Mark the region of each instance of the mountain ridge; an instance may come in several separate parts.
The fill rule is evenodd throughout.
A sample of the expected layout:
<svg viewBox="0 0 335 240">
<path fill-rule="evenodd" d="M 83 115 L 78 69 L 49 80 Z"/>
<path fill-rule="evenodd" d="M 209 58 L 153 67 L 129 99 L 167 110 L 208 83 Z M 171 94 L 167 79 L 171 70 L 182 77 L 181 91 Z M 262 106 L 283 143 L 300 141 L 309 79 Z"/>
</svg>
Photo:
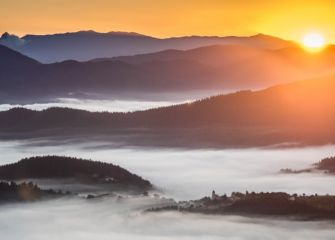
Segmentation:
<svg viewBox="0 0 335 240">
<path fill-rule="evenodd" d="M 264 50 L 238 45 L 214 45 L 188 50 L 167 50 L 156 53 L 121 57 L 83 62 L 72 60 L 49 64 L 41 64 L 34 60 L 24 56 L 4 46 L 0 46 L 0 59 L 5 65 L 0 65 L 0 97 L 3 102 L 10 103 L 17 103 L 42 99 L 50 99 L 78 95 L 96 93 L 102 95 L 115 96 L 126 95 L 132 91 L 144 95 L 152 93 L 161 93 L 203 91 L 222 91 L 242 89 L 257 89 L 292 81 L 335 74 L 335 67 L 332 63 L 335 59 L 335 47 L 330 47 L 317 54 L 309 54 L 296 47 L 279 50 Z M 24 63 L 29 63 L 20 65 L 20 61 Z M 6 58 L 6 52 L 10 52 Z"/>
<path fill-rule="evenodd" d="M 335 75 L 328 78 L 309 80 L 276 86 L 258 91 L 244 91 L 212 97 L 194 102 L 179 105 L 129 113 L 95 113 L 79 110 L 74 110 L 62 108 L 55 108 L 39 111 L 16 109 L 0 113 L 0 137 L 17 136 L 25 137 L 50 136 L 54 136 L 56 130 L 58 135 L 69 134 L 73 136 L 84 134 L 89 136 L 98 135 L 124 140 L 129 137 L 141 138 L 140 144 L 166 144 L 174 146 L 199 146 L 252 147 L 292 143 L 308 145 L 335 143 L 335 129 L 333 125 L 335 118 Z M 126 139 L 131 144 L 139 144 L 138 140 Z"/>
<path fill-rule="evenodd" d="M 41 62 L 46 63 L 58 62 L 71 59 L 81 61 L 87 61 L 97 58 L 114 57 L 119 56 L 140 54 L 160 51 L 168 49 L 190 49 L 203 46 L 217 44 L 230 44 L 234 43 L 251 46 L 264 49 L 268 48 L 275 49 L 291 45 L 292 42 L 280 39 L 272 36 L 258 35 L 242 37 L 233 36 L 223 37 L 216 36 L 212 37 L 202 36 L 173 37 L 167 38 L 158 38 L 131 32 L 112 32 L 102 33 L 91 31 L 83 31 L 43 35 L 26 35 L 21 38 L 14 35 L 4 34 L 0 39 L 0 43 L 20 52 Z"/>
</svg>

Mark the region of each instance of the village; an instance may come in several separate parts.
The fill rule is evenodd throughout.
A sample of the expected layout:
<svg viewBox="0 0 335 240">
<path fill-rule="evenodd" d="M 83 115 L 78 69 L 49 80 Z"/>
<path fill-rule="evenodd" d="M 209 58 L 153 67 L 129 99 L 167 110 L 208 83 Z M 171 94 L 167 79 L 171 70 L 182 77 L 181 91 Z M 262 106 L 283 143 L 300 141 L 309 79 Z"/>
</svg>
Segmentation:
<svg viewBox="0 0 335 240">
<path fill-rule="evenodd" d="M 245 193 L 238 192 L 234 192 L 229 196 L 225 194 L 223 195 L 219 195 L 213 190 L 210 196 L 205 197 L 198 200 L 183 201 L 163 207 L 150 209 L 149 212 L 173 211 L 208 214 L 225 214 L 249 216 L 263 216 L 294 217 L 305 220 L 314 219 L 335 219 L 335 196 L 329 195 L 322 195 L 290 194 L 282 192 L 261 192 L 259 193 L 246 191 Z"/>
</svg>

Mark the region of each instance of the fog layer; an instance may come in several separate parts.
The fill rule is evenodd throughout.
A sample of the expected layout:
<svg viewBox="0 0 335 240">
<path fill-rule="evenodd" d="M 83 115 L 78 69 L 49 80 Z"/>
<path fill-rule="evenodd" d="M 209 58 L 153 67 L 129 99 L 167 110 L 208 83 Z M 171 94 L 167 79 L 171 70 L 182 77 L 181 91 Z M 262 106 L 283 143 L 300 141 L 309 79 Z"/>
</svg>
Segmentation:
<svg viewBox="0 0 335 240">
<path fill-rule="evenodd" d="M 18 142 L 0 142 L 1 164 L 14 162 L 24 157 L 51 154 L 73 156 L 116 163 L 151 181 L 164 191 L 163 195 L 177 199 L 194 199 L 208 195 L 213 188 L 220 194 L 236 191 L 282 191 L 304 193 L 328 193 L 335 194 L 333 186 L 334 177 L 320 174 L 310 174 L 286 175 L 277 173 L 282 168 L 303 168 L 325 157 L 333 155 L 335 146 L 327 146 L 315 148 L 285 149 L 203 150 L 159 149 L 126 148 L 120 149 L 113 149 L 111 143 L 67 144 L 55 146 L 45 145 L 39 142 L 20 141 Z M 99 200 L 65 199 L 27 204 L 13 204 L 0 206 L 0 225 L 1 239 L 12 240 L 22 239 L 29 240 L 55 239 L 88 240 L 98 239 L 137 240 L 164 239 L 169 240 L 208 239 L 255 240 L 264 239 L 279 240 L 283 239 L 296 240 L 333 239 L 335 233 L 332 222 L 306 222 L 248 218 L 233 216 L 214 216 L 174 213 L 170 212 L 162 213 L 143 213 L 142 210 L 159 204 L 161 200 L 152 198 L 136 197 L 117 201 L 111 197 Z"/>
<path fill-rule="evenodd" d="M 52 102 L 42 103 L 20 104 L 0 104 L 0 111 L 5 111 L 17 107 L 21 107 L 33 110 L 44 110 L 48 108 L 55 107 L 63 107 L 84 110 L 95 112 L 100 112 L 104 111 L 111 112 L 127 112 L 131 111 L 144 110 L 161 107 L 187 102 L 186 100 L 179 100 L 171 101 L 167 100 L 165 101 L 143 100 L 91 100 L 85 99 L 85 100 L 73 98 L 60 98 Z"/>
<path fill-rule="evenodd" d="M 147 200 L 138 198 L 119 202 L 109 199 L 102 201 L 68 200 L 61 200 L 29 204 L 5 206 L 0 207 L 0 225 L 1 239 L 12 240 L 16 239 L 35 240 L 42 240 L 46 239 L 53 240 L 64 239 L 79 240 L 91 240 L 95 239 L 104 240 L 114 239 L 119 240 L 149 240 L 153 239 L 166 240 L 201 240 L 209 239 L 254 240 L 264 239 L 279 240 L 283 239 L 292 240 L 313 240 L 317 239 L 330 240 L 334 237 L 333 223 L 324 222 L 292 222 L 280 220 L 256 219 L 232 216 L 209 216 L 173 213 L 156 213 L 144 214 L 139 210 L 155 204 L 155 200 Z"/>
<path fill-rule="evenodd" d="M 283 191 L 291 193 L 322 194 L 335 194 L 335 190 L 330 183 L 335 178 L 330 175 L 310 173 L 298 174 L 279 174 L 281 168 L 303 169 L 324 158 L 335 154 L 335 146 L 328 146 L 312 148 L 280 149 L 241 149 L 219 150 L 199 150 L 128 148 L 112 149 L 110 144 L 102 143 L 78 144 L 67 144 L 55 146 L 43 145 L 33 145 L 28 141 L 19 142 L 0 142 L 0 150 L 2 154 L 1 164 L 14 162 L 24 157 L 47 154 L 72 156 L 108 162 L 117 164 L 149 180 L 164 191 L 168 196 L 178 199 L 193 199 L 208 195 L 213 188 L 220 193 L 230 193 L 234 191 Z"/>
</svg>

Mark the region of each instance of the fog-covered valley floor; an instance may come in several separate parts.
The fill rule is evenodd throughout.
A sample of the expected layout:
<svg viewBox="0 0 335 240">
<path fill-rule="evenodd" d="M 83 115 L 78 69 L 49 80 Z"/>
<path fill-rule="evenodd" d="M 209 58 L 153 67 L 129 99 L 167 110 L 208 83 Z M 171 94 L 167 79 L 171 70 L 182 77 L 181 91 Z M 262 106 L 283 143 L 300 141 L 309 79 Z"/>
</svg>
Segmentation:
<svg viewBox="0 0 335 240">
<path fill-rule="evenodd" d="M 76 0 L 0 0 L 0 240 L 335 240 L 335 60 L 335 0 L 279 1 L 251 0 L 193 0 L 189 1 L 165 0 Z"/>
<path fill-rule="evenodd" d="M 0 149 L 2 154 L 1 164 L 14 162 L 24 157 L 52 154 L 74 156 L 115 163 L 149 180 L 162 190 L 162 195 L 166 197 L 172 197 L 178 200 L 194 199 L 209 195 L 211 190 L 215 189 L 220 194 L 236 191 L 281 191 L 303 193 L 326 193 L 335 194 L 331 183 L 335 177 L 309 173 L 294 175 L 287 175 L 278 173 L 281 168 L 305 168 L 325 157 L 332 155 L 335 149 L 334 145 L 314 148 L 286 149 L 258 149 L 198 150 L 130 148 L 112 149 L 102 142 L 86 144 L 68 144 L 55 146 L 39 144 L 32 144 L 28 141 L 17 141 L 15 142 L 1 142 Z M 111 198 L 89 201 L 82 199 L 64 199 L 26 204 L 13 204 L 1 206 L 0 224 L 1 238 L 6 239 L 86 239 L 239 239 L 251 240 L 257 239 L 290 239 L 294 240 L 319 239 L 332 239 L 335 233 L 332 222 L 305 222 L 248 218 L 232 216 L 215 216 L 174 213 L 142 213 L 143 209 L 149 208 L 160 203 L 158 199 L 136 197 L 120 201 Z"/>
<path fill-rule="evenodd" d="M 1 239 L 9 240 L 13 239 L 40 240 L 48 239 L 52 240 L 65 239 L 78 240 L 91 240 L 95 239 L 104 240 L 110 239 L 125 240 L 149 240 L 153 239 L 176 240 L 207 239 L 254 240 L 265 239 L 278 240 L 282 239 L 293 240 L 313 240 L 317 239 L 332 240 L 334 235 L 333 223 L 323 222 L 293 222 L 280 220 L 256 219 L 231 216 L 208 216 L 174 213 L 166 213 L 144 214 L 139 211 L 140 208 L 147 207 L 154 201 L 135 199 L 120 203 L 116 203 L 112 200 L 89 202 L 82 200 L 59 200 L 47 202 L 0 207 L 0 223 Z"/>
<path fill-rule="evenodd" d="M 171 197 L 182 200 L 198 198 L 209 194 L 213 188 L 220 193 L 230 193 L 234 191 L 284 191 L 292 193 L 321 194 L 335 194 L 335 189 L 328 183 L 335 178 L 329 175 L 311 173 L 293 174 L 279 174 L 281 168 L 302 169 L 309 167 L 323 158 L 334 155 L 335 149 L 334 145 L 310 148 L 276 149 L 237 149 L 215 150 L 208 149 L 194 150 L 158 148 L 111 148 L 112 144 L 106 144 L 105 142 L 75 143 L 53 146 L 39 142 L 33 145 L 31 140 L 25 141 L 4 141 L 0 142 L 1 164 L 5 164 L 18 161 L 22 158 L 39 155 L 63 155 L 114 163 L 149 180 Z"/>
<path fill-rule="evenodd" d="M 60 155 L 73 156 L 114 163 L 119 165 L 149 180 L 162 190 L 162 195 L 179 200 L 195 199 L 209 195 L 213 188 L 220 194 L 236 191 L 283 191 L 292 193 L 321 194 L 335 194 L 335 190 L 331 183 L 335 177 L 329 175 L 310 173 L 288 175 L 279 173 L 280 168 L 287 168 L 298 169 L 305 168 L 325 157 L 332 156 L 335 150 L 335 146 L 327 146 L 311 148 L 281 149 L 261 149 L 191 150 L 158 148 L 154 149 L 146 148 L 124 148 L 114 149 L 104 142 L 76 143 L 53 146 L 48 144 L 37 143 L 33 145 L 31 141 L 0 142 L 1 164 L 5 164 L 15 162 L 24 157 L 39 155 Z M 62 239 L 197 239 L 243 239 L 247 240 L 260 239 L 290 239 L 294 240 L 311 239 L 332 239 L 335 233 L 332 222 L 305 222 L 249 218 L 230 216 L 214 216 L 172 213 L 142 213 L 142 210 L 159 203 L 158 199 L 137 197 L 118 202 L 113 199 L 107 199 L 89 201 L 82 199 L 65 199 L 27 204 L 5 205 L 1 207 L 0 224 L 1 238 L 6 239 Z"/>
</svg>

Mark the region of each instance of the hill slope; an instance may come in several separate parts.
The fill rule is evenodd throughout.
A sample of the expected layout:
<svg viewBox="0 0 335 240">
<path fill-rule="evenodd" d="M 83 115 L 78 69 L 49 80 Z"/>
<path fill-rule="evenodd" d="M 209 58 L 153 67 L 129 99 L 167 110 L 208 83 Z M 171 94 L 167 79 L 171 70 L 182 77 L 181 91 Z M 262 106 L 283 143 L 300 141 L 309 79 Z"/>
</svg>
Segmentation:
<svg viewBox="0 0 335 240">
<path fill-rule="evenodd" d="M 45 156 L 43 157 L 34 157 L 23 159 L 16 163 L 0 166 L 0 179 L 5 180 L 32 179 L 38 179 L 42 178 L 49 179 L 72 178 L 76 179 L 77 181 L 81 181 L 93 183 L 106 183 L 121 184 L 147 188 L 152 187 L 149 181 L 145 180 L 138 176 L 129 172 L 121 167 L 111 164 L 80 159 L 67 157 L 51 156 Z"/>
<path fill-rule="evenodd" d="M 112 57 L 126 55 L 130 55 L 160 51 L 168 49 L 190 49 L 198 47 L 219 44 L 236 44 L 265 49 L 279 49 L 285 47 L 292 46 L 292 43 L 278 38 L 261 34 L 249 37 L 208 37 L 196 36 L 172 38 L 160 39 L 135 33 L 117 32 L 100 33 L 92 31 L 79 31 L 79 32 L 55 34 L 51 35 L 27 35 L 21 38 L 7 33 L 4 33 L 0 39 L 0 43 L 40 61 L 45 63 L 49 63 L 70 60 L 87 61 L 95 58 Z"/>
<path fill-rule="evenodd" d="M 334 74 L 335 48 L 331 47 L 318 54 L 309 54 L 298 48 L 290 48 L 279 50 L 263 50 L 237 45 L 224 45 L 204 47 L 185 51 L 172 50 L 151 54 L 100 60 L 86 62 L 68 61 L 52 64 L 40 64 L 19 54 L 5 47 L 0 48 L 9 52 L 8 57 L 0 54 L 0 62 L 6 63 L 8 67 L 0 65 L 0 96 L 3 102 L 21 102 L 31 98 L 42 99 L 65 97 L 79 95 L 83 93 L 88 94 L 115 96 L 128 95 L 135 92 L 143 95 L 153 93 L 171 93 L 199 91 L 215 91 L 219 92 L 234 89 L 249 89 L 262 88 L 285 82 Z M 12 66 L 12 71 L 7 70 Z"/>
<path fill-rule="evenodd" d="M 1 72 L 8 70 L 21 69 L 27 69 L 35 66 L 39 64 L 36 60 L 30 58 L 23 55 L 4 46 L 0 45 L 0 66 Z"/>
<path fill-rule="evenodd" d="M 84 111 L 54 108 L 39 112 L 22 109 L 15 109 L 5 112 L 0 112 L 0 134 L 2 138 L 6 137 L 15 138 L 17 133 L 20 137 L 42 136 L 72 134 L 87 134 L 102 135 L 107 138 L 116 136 L 135 137 L 129 140 L 133 144 L 166 144 L 189 146 L 194 145 L 229 146 L 256 146 L 288 143 L 307 144 L 335 143 L 335 129 L 333 125 L 335 117 L 335 77 L 321 79 L 304 81 L 275 87 L 256 92 L 244 91 L 231 94 L 213 97 L 192 103 L 131 113 L 92 113 Z"/>
</svg>

